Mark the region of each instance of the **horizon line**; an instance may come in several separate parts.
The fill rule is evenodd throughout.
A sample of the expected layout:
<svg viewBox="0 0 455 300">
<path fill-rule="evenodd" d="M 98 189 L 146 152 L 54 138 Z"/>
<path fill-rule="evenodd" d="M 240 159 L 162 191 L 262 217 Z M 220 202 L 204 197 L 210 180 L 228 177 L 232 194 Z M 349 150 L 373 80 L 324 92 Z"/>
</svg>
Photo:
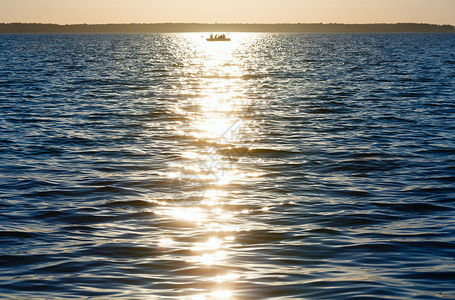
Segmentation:
<svg viewBox="0 0 455 300">
<path fill-rule="evenodd" d="M 0 33 L 147 33 L 212 32 L 265 32 L 276 33 L 280 32 L 311 33 L 455 33 L 455 26 L 423 23 L 366 23 L 360 24 L 338 23 L 118 23 L 96 24 L 68 24 L 64 25 L 49 23 L 0 23 Z"/>
<path fill-rule="evenodd" d="M 420 25 L 443 26 L 451 26 L 455 27 L 455 24 L 451 24 L 416 22 L 382 22 L 360 23 L 354 23 L 332 22 L 327 23 L 321 22 L 287 22 L 267 23 L 257 22 L 253 23 L 237 22 L 192 22 L 142 22 L 120 23 L 68 23 L 64 24 L 60 23 L 29 22 L 28 22 L 14 21 L 16 22 L 0 22 L 1 25 L 17 24 L 32 25 L 53 25 L 64 26 L 85 25 L 83 26 L 92 25 L 161 25 L 165 24 L 188 25 Z"/>
</svg>

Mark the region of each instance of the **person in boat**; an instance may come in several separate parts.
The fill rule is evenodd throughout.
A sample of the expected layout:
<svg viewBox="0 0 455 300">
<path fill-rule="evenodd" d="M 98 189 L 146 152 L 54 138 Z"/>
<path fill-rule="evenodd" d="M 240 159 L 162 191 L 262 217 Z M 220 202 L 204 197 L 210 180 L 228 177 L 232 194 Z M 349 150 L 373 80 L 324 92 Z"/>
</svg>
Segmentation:
<svg viewBox="0 0 455 300">
<path fill-rule="evenodd" d="M 210 34 L 210 39 L 213 39 L 213 33 Z"/>
</svg>

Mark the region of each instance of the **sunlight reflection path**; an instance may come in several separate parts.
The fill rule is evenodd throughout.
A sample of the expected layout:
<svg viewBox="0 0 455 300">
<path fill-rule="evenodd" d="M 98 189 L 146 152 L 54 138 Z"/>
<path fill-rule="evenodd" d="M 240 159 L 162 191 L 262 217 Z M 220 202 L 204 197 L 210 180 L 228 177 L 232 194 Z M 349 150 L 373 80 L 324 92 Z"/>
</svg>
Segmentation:
<svg viewBox="0 0 455 300">
<path fill-rule="evenodd" d="M 254 35 L 238 34 L 232 38 L 232 42 L 209 43 L 199 34 L 180 34 L 176 40 L 180 45 L 175 54 L 181 62 L 179 90 L 180 94 L 179 99 L 170 109 L 172 114 L 181 117 L 180 126 L 174 129 L 183 142 L 180 159 L 171 164 L 167 175 L 174 183 L 172 200 L 158 207 L 154 214 L 164 218 L 171 218 L 170 222 L 177 223 L 180 231 L 161 238 L 159 248 L 184 252 L 177 257 L 183 268 L 191 270 L 195 274 L 191 288 L 186 288 L 181 291 L 182 296 L 192 299 L 233 299 L 235 295 L 234 284 L 241 276 L 229 268 L 229 261 L 237 234 L 242 228 L 241 220 L 235 220 L 239 215 L 249 213 L 249 210 L 234 210 L 225 206 L 233 202 L 229 185 L 250 176 L 260 176 L 239 168 L 227 153 L 241 146 L 247 149 L 241 142 L 244 131 L 249 125 L 241 116 L 251 103 L 245 95 L 246 88 L 242 78 L 245 72 L 245 63 L 237 59 L 236 52 L 247 51 L 254 39 Z M 187 236 L 181 237 L 184 231 Z M 198 268 L 206 271 L 198 272 Z"/>
</svg>

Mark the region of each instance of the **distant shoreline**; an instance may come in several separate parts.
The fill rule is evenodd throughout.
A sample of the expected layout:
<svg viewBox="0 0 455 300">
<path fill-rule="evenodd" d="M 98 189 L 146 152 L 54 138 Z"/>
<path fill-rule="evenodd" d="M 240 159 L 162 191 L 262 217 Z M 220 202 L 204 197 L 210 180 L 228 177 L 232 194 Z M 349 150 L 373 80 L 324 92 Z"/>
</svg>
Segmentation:
<svg viewBox="0 0 455 300">
<path fill-rule="evenodd" d="M 67 25 L 32 23 L 0 23 L 0 33 L 167 33 L 190 32 L 267 32 L 276 33 L 280 32 L 287 33 L 455 33 L 455 26 L 413 23 L 379 24 L 340 24 L 336 23 L 326 24 L 319 23 L 293 24 L 213 24 L 191 23 L 163 23 L 141 24 L 83 24 Z"/>
</svg>

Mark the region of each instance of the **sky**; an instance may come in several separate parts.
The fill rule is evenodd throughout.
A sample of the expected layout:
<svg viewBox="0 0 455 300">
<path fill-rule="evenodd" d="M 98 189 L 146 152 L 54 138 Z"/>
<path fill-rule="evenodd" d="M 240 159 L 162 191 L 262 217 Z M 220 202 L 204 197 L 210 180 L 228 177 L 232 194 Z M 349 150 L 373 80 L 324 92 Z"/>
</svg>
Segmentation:
<svg viewBox="0 0 455 300">
<path fill-rule="evenodd" d="M 455 0 L 0 0 L 0 23 L 23 22 L 68 24 L 137 23 L 189 22 L 194 23 L 342 23 L 388 23 L 407 22 L 455 25 Z"/>
</svg>

